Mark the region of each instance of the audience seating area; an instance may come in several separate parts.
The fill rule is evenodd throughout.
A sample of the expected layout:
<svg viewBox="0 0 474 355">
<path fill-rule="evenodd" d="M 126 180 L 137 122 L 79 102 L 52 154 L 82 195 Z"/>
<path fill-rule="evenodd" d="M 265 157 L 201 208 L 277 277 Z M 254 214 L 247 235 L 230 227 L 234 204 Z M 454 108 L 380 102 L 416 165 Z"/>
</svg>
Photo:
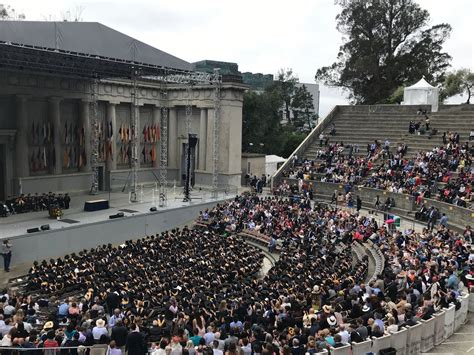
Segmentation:
<svg viewBox="0 0 474 355">
<path fill-rule="evenodd" d="M 434 113 L 428 112 L 430 120 L 430 128 L 437 130 L 437 134 L 430 138 L 429 133 L 419 134 L 409 134 L 409 127 L 410 121 L 421 121 L 421 128 L 425 127 L 425 117 L 417 114 L 418 107 L 388 106 L 339 106 L 335 115 L 325 122 L 324 136 L 328 138 L 328 143 L 344 142 L 345 146 L 358 145 L 360 149 L 359 156 L 366 156 L 366 146 L 379 139 L 383 144 L 387 138 L 390 142 L 392 149 L 403 142 L 408 145 L 407 157 L 412 157 L 419 151 L 431 150 L 435 146 L 443 143 L 442 132 L 457 132 L 460 136 L 460 142 L 465 142 L 469 140 L 470 131 L 474 128 L 474 111 L 465 111 L 460 107 L 453 107 L 449 108 L 441 106 L 439 112 Z M 319 132 L 315 135 L 314 140 L 300 157 L 315 155 L 319 147 Z M 337 135 L 329 135 L 333 124 Z"/>
<path fill-rule="evenodd" d="M 425 125 L 425 116 L 417 114 L 417 107 L 387 105 L 389 106 L 340 106 L 335 108 L 305 140 L 272 179 L 273 187 L 276 191 L 283 190 L 291 190 L 293 184 L 299 193 L 311 191 L 311 196 L 328 200 L 333 199 L 333 191 L 342 192 L 344 202 L 353 206 L 356 195 L 360 197 L 365 207 L 374 208 L 376 195 L 380 197 L 382 207 L 387 197 L 391 197 L 390 212 L 413 219 L 415 213 L 423 203 L 437 208 L 437 221 L 441 218 L 443 213 L 447 214 L 450 227 L 461 229 L 474 222 L 471 212 L 473 195 L 472 144 L 471 132 L 474 128 L 474 110 L 469 106 L 441 106 L 438 113 L 428 113 L 430 129 L 436 129 L 438 133 L 430 138 L 425 134 L 408 133 L 410 123 L 419 120 L 422 129 Z M 418 167 L 419 181 L 414 180 L 415 175 L 404 177 L 406 164 L 411 160 L 423 167 L 422 159 L 426 159 L 420 154 L 444 154 L 439 148 L 432 152 L 433 147 L 447 147 L 447 168 L 442 173 L 437 160 L 429 165 L 439 170 L 425 172 Z M 463 152 L 463 159 L 457 161 L 458 166 L 453 172 L 449 167 L 454 156 L 449 151 Z M 368 158 L 366 144 L 373 144 L 377 139 L 378 149 Z M 397 161 L 397 150 L 404 144 L 408 146 L 401 159 Z M 393 177 L 394 171 L 401 176 L 392 183 L 388 178 L 387 170 Z M 390 157 L 384 150 L 386 138 L 390 143 Z M 335 156 L 329 166 L 327 152 L 341 152 L 330 154 Z M 410 204 L 404 202 L 405 197 L 399 198 L 400 192 L 408 194 L 407 200 Z M 443 132 L 451 132 L 451 138 L 460 143 L 450 143 L 450 133 L 443 137 Z M 411 178 L 416 187 L 405 185 Z M 336 188 L 328 192 L 331 182 Z M 321 145 L 321 132 L 324 137 L 322 148 Z M 351 189 L 346 189 L 347 184 L 353 185 Z M 342 141 L 345 148 L 340 148 Z M 425 180 L 431 182 L 423 185 Z M 335 135 L 331 135 L 331 131 L 335 131 Z M 390 167 L 397 162 L 395 168 Z M 449 207 L 452 203 L 457 207 Z"/>
</svg>

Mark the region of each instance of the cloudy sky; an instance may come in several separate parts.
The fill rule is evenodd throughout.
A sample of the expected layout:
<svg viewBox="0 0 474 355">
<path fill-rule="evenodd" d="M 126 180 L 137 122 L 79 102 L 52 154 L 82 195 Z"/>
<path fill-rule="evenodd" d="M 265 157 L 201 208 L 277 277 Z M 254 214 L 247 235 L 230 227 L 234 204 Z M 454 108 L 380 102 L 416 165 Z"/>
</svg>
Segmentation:
<svg viewBox="0 0 474 355">
<path fill-rule="evenodd" d="M 57 20 L 80 13 L 83 21 L 97 21 L 190 62 L 206 59 L 237 62 L 241 71 L 246 71 L 275 74 L 279 69 L 285 67 L 292 68 L 302 82 L 314 83 L 314 74 L 319 67 L 332 64 L 343 39 L 335 28 L 335 18 L 340 9 L 332 0 L 241 0 L 237 1 L 215 0 L 106 0 L 98 1 L 64 0 L 60 1 L 44 0 L 16 0 L 9 3 L 20 13 L 24 13 L 27 20 Z M 446 22 L 453 26 L 451 38 L 446 42 L 445 50 L 453 56 L 453 68 L 465 67 L 474 69 L 474 54 L 472 24 L 472 15 L 474 11 L 474 0 L 415 0 L 431 13 L 431 24 Z M 334 104 L 346 102 L 336 90 L 325 88 L 321 90 L 320 114 L 324 116 Z"/>
</svg>

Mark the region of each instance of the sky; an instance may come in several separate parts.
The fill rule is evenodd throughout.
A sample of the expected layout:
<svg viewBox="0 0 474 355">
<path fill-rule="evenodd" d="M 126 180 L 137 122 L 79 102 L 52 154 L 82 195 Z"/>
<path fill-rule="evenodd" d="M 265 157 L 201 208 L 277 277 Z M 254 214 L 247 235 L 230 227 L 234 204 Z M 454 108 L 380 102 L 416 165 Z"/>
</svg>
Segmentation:
<svg viewBox="0 0 474 355">
<path fill-rule="evenodd" d="M 280 68 L 292 68 L 302 82 L 313 83 L 316 70 L 335 61 L 339 47 L 342 43 L 342 35 L 337 31 L 335 18 L 341 8 L 332 0 L 295 0 L 291 2 L 280 0 L 241 0 L 237 1 L 219 0 L 106 0 L 92 1 L 70 0 L 57 1 L 49 0 L 17 0 L 9 2 L 3 1 L 15 8 L 16 12 L 25 14 L 27 20 L 61 20 L 65 17 L 72 19 L 79 12 L 83 21 L 97 21 L 171 54 L 190 62 L 208 59 L 238 63 L 240 71 L 247 72 L 276 74 Z M 447 22 L 454 28 L 444 48 L 453 58 L 452 69 L 465 68 L 474 69 L 474 52 L 472 26 L 472 17 L 474 10 L 474 0 L 414 0 L 431 13 L 431 25 Z M 335 104 L 347 103 L 342 93 L 334 88 L 321 87 L 320 116 L 324 117 Z M 462 98 L 454 98 L 451 102 L 458 102 Z"/>
</svg>

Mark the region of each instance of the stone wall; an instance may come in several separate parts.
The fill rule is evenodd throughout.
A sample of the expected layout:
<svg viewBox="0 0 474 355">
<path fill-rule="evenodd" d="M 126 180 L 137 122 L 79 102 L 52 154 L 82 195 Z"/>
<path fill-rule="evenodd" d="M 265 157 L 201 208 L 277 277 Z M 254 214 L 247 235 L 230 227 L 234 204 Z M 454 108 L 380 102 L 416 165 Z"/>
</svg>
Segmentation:
<svg viewBox="0 0 474 355">
<path fill-rule="evenodd" d="M 217 202 L 208 202 L 210 203 L 195 204 L 188 206 L 126 217 L 118 219 L 104 221 L 85 225 L 73 226 L 67 228 L 22 235 L 11 238 L 14 248 L 12 260 L 13 265 L 27 262 L 32 263 L 33 261 L 59 257 L 66 254 L 96 247 L 99 244 L 111 243 L 115 245 L 131 239 L 135 239 L 154 234 L 173 228 L 196 218 L 201 210 L 213 207 Z"/>
<path fill-rule="evenodd" d="M 369 208 L 373 208 L 376 197 L 378 195 L 382 203 L 389 197 L 393 198 L 395 202 L 396 211 L 403 210 L 405 214 L 400 216 L 401 218 L 406 217 L 406 212 L 411 212 L 412 219 L 415 211 L 420 207 L 415 204 L 415 200 L 413 196 L 403 194 L 393 193 L 386 191 L 363 187 L 354 187 L 352 191 L 355 196 L 359 195 L 363 202 L 363 206 Z M 434 206 L 440 209 L 440 213 L 445 213 L 448 217 L 448 222 L 450 226 L 457 229 L 461 229 L 468 225 L 474 225 L 474 211 L 472 210 L 456 206 L 432 199 L 423 199 L 427 206 Z M 317 198 L 326 200 L 330 200 L 334 191 L 340 192 L 344 192 L 344 185 L 324 182 L 312 181 L 313 185 L 313 191 Z M 297 179 L 285 179 L 291 184 L 297 184 Z"/>
</svg>

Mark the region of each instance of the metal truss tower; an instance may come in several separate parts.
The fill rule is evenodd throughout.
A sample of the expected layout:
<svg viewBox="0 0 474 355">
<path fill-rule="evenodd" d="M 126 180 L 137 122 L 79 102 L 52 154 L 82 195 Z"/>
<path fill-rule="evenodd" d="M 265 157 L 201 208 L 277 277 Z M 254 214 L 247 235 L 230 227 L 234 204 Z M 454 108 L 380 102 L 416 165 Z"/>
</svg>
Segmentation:
<svg viewBox="0 0 474 355">
<path fill-rule="evenodd" d="M 98 114 L 98 100 L 99 80 L 96 75 L 91 82 L 91 88 L 90 92 L 91 96 L 90 107 L 90 122 L 92 130 L 91 135 L 91 151 L 90 162 L 92 170 L 91 185 L 90 194 L 94 195 L 98 194 L 99 190 L 99 126 L 100 124 Z"/>
<path fill-rule="evenodd" d="M 131 178 L 130 201 L 133 202 L 138 202 L 138 176 L 139 154 L 139 148 L 140 144 L 139 139 L 139 110 L 138 101 L 137 78 L 140 74 L 139 72 L 139 68 L 132 67 L 131 80 L 132 78 L 131 95 L 131 149 L 132 157 L 131 162 L 132 174 Z"/>
<path fill-rule="evenodd" d="M 213 134 L 213 147 L 212 186 L 212 198 L 218 198 L 219 175 L 218 171 L 219 167 L 220 137 L 220 115 L 221 93 L 221 76 L 218 69 L 214 69 L 214 74 L 211 83 L 214 87 L 214 97 L 213 101 L 214 107 Z"/>
<path fill-rule="evenodd" d="M 187 83 L 186 90 L 187 98 L 185 108 L 185 118 L 186 136 L 188 139 L 188 143 L 186 144 L 185 151 L 186 152 L 185 157 L 186 176 L 186 180 L 184 188 L 184 197 L 183 202 L 187 202 L 190 201 L 190 191 L 189 193 L 190 176 L 187 176 L 191 173 L 189 168 L 191 163 L 191 151 L 189 138 L 191 133 L 192 108 L 192 83 Z"/>
<path fill-rule="evenodd" d="M 168 177 L 167 178 L 168 155 L 168 95 L 166 82 L 163 82 L 161 93 L 160 111 L 161 111 L 160 138 L 160 153 L 159 176 L 159 181 L 160 185 L 159 192 L 159 207 L 164 207 L 167 203 L 167 195 Z"/>
</svg>

